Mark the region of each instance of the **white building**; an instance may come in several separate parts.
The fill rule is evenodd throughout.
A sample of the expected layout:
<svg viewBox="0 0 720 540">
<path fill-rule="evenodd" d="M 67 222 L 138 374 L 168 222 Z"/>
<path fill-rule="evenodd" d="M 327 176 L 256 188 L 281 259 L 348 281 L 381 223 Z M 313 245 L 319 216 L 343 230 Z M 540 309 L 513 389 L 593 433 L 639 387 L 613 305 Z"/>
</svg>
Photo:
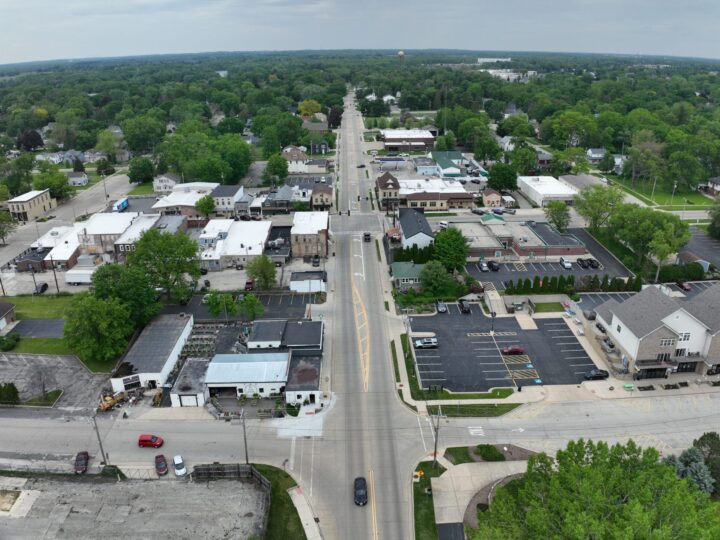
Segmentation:
<svg viewBox="0 0 720 540">
<path fill-rule="evenodd" d="M 221 222 L 217 227 L 212 227 L 213 232 L 207 234 L 206 239 L 209 247 L 205 248 L 201 253 L 201 265 L 209 270 L 220 270 L 240 265 L 245 266 L 255 257 L 262 255 L 269 237 L 272 224 L 270 221 L 244 221 L 222 220 L 211 220 L 208 225 L 212 222 Z M 214 244 L 209 243 L 211 234 L 217 234 Z M 230 225 L 227 229 L 223 228 L 226 221 L 230 221 Z"/>
<path fill-rule="evenodd" d="M 211 396 L 232 396 L 239 397 L 243 395 L 250 397 L 254 396 L 267 397 L 280 394 L 284 391 L 287 380 L 291 354 L 289 351 L 271 352 L 240 354 L 216 354 L 208 366 L 205 378 L 205 384 Z"/>
<path fill-rule="evenodd" d="M 83 250 L 88 253 L 98 254 L 103 253 L 114 253 L 115 249 L 114 244 L 121 236 L 141 214 L 134 212 L 110 212 L 93 214 L 78 230 L 78 239 Z"/>
<path fill-rule="evenodd" d="M 86 186 L 89 181 L 87 174 L 84 172 L 70 172 L 66 174 L 68 178 L 68 183 L 70 186 L 79 187 Z"/>
<path fill-rule="evenodd" d="M 289 146 L 284 148 L 281 155 L 288 161 L 288 172 L 291 174 L 304 173 L 308 173 L 308 166 L 307 166 L 309 159 L 305 152 L 295 146 Z"/>
<path fill-rule="evenodd" d="M 182 179 L 178 174 L 172 173 L 166 173 L 156 176 L 153 180 L 153 191 L 156 193 L 165 194 L 170 193 L 173 189 L 175 185 L 181 183 Z"/>
<path fill-rule="evenodd" d="M 554 201 L 560 201 L 571 205 L 579 192 L 573 187 L 550 176 L 519 176 L 517 182 L 519 191 L 538 206 L 543 207 L 549 202 Z"/>
<path fill-rule="evenodd" d="M 226 239 L 232 226 L 236 222 L 232 219 L 210 219 L 201 232 L 199 238 L 199 243 L 201 250 L 213 246 L 220 240 Z"/>
<path fill-rule="evenodd" d="M 46 268 L 52 268 L 53 264 L 56 268 L 62 269 L 66 269 L 70 268 L 75 264 L 80 245 L 78 237 L 78 231 L 83 227 L 83 223 L 79 222 L 71 226 L 59 226 L 51 229 L 37 240 L 29 245 L 33 249 L 45 249 L 50 248 L 50 250 L 44 258 L 43 266 Z"/>
<path fill-rule="evenodd" d="M 327 279 L 326 272 L 322 271 L 307 271 L 305 272 L 292 272 L 290 282 L 290 290 L 299 293 L 309 293 L 326 292 L 326 283 Z"/>
<path fill-rule="evenodd" d="M 137 217 L 125 231 L 114 243 L 115 256 L 118 261 L 123 261 L 128 253 L 135 250 L 135 245 L 144 233 L 154 227 L 160 218 L 160 214 L 142 214 Z"/>
<path fill-rule="evenodd" d="M 122 392 L 138 387 L 157 388 L 165 384 L 169 375 L 174 368 L 185 344 L 191 332 L 193 324 L 193 318 L 191 314 L 157 315 L 143 330 L 123 359 L 121 365 L 116 374 L 123 372 L 122 376 L 111 378 L 110 381 L 114 392 Z"/>
<path fill-rule="evenodd" d="M 423 213 L 417 210 L 408 208 L 399 208 L 399 223 L 401 234 L 401 243 L 403 248 L 409 248 L 416 244 L 418 248 L 423 248 L 428 246 L 433 243 L 434 237 L 432 230 Z"/>
</svg>

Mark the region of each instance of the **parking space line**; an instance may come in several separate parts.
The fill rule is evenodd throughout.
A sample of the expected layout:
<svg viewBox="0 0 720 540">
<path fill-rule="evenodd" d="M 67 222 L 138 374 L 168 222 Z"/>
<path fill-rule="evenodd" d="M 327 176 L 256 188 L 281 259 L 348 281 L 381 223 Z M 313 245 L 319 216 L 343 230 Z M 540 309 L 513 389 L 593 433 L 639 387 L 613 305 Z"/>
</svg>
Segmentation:
<svg viewBox="0 0 720 540">
<path fill-rule="evenodd" d="M 592 363 L 585 363 L 581 364 L 570 364 L 571 367 L 580 367 L 589 366 L 593 366 L 596 364 Z"/>
<path fill-rule="evenodd" d="M 443 378 L 422 378 L 423 382 L 428 381 L 444 381 L 448 379 Z"/>
<path fill-rule="evenodd" d="M 474 355 L 478 358 L 497 358 L 498 356 L 498 354 L 494 354 L 490 355 Z"/>
<path fill-rule="evenodd" d="M 569 356 L 564 358 L 570 360 L 583 359 L 588 359 L 590 358 L 586 355 L 582 355 L 584 356 Z"/>
<path fill-rule="evenodd" d="M 484 366 L 499 365 L 505 366 L 504 365 L 506 364 L 503 362 L 482 362 L 478 365 Z"/>
<path fill-rule="evenodd" d="M 442 363 L 438 362 L 440 363 L 417 363 L 418 366 L 429 366 L 442 365 Z"/>
</svg>

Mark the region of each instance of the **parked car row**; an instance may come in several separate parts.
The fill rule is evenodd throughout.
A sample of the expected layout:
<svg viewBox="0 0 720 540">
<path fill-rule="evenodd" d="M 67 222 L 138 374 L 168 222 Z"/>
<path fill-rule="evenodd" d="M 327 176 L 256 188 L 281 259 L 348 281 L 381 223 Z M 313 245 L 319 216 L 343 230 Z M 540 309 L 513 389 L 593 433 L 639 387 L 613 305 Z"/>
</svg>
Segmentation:
<svg viewBox="0 0 720 540">
<path fill-rule="evenodd" d="M 581 268 L 585 269 L 589 268 L 596 269 L 600 269 L 600 263 L 596 260 L 592 258 L 577 258 L 576 262 Z"/>
<path fill-rule="evenodd" d="M 138 438 L 138 446 L 141 447 L 159 448 L 164 445 L 164 440 L 162 437 L 150 434 L 141 434 Z M 187 475 L 187 468 L 181 455 L 175 455 L 172 461 L 174 474 L 178 477 L 183 477 Z M 163 454 L 159 454 L 155 456 L 154 462 L 156 473 L 160 476 L 167 474 L 169 470 L 167 460 Z"/>
<path fill-rule="evenodd" d="M 486 272 L 491 271 L 496 272 L 500 270 L 500 264 L 495 261 L 489 260 L 491 261 L 480 261 L 479 265 L 481 272 Z"/>
</svg>

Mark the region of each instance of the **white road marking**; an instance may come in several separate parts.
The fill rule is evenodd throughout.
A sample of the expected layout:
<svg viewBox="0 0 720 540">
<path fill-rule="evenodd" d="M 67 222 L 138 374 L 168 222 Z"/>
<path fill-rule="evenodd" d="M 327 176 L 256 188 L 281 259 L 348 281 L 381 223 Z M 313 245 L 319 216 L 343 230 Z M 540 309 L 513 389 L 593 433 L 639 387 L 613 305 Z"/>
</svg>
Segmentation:
<svg viewBox="0 0 720 540">
<path fill-rule="evenodd" d="M 485 436 L 483 427 L 477 426 L 475 427 L 468 427 L 469 434 L 472 436 Z"/>
<path fill-rule="evenodd" d="M 421 426 L 420 417 L 418 416 L 416 416 L 417 421 L 421 436 L 421 440 L 424 448 L 424 451 L 427 452 L 427 447 L 424 440 L 424 434 Z"/>
<path fill-rule="evenodd" d="M 296 443 L 296 437 L 292 437 L 291 444 L 290 452 L 289 467 L 290 470 L 294 470 L 295 453 Z"/>
</svg>

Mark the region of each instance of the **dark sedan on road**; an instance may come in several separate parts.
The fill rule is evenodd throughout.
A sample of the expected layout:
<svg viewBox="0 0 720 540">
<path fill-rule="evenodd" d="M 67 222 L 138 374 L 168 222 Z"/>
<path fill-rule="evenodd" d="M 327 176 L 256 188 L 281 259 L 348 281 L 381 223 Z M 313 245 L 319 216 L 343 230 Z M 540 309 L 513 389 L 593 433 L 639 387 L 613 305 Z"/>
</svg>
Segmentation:
<svg viewBox="0 0 720 540">
<path fill-rule="evenodd" d="M 89 454 L 87 451 L 83 451 L 76 454 L 74 465 L 74 474 L 82 474 L 86 472 L 88 467 L 89 459 Z"/>
<path fill-rule="evenodd" d="M 608 371 L 599 369 L 592 369 L 584 374 L 584 380 L 606 380 L 609 376 Z"/>
<path fill-rule="evenodd" d="M 354 500 L 355 504 L 359 506 L 363 506 L 367 504 L 368 498 L 367 483 L 365 477 L 359 477 L 354 480 Z"/>
</svg>

